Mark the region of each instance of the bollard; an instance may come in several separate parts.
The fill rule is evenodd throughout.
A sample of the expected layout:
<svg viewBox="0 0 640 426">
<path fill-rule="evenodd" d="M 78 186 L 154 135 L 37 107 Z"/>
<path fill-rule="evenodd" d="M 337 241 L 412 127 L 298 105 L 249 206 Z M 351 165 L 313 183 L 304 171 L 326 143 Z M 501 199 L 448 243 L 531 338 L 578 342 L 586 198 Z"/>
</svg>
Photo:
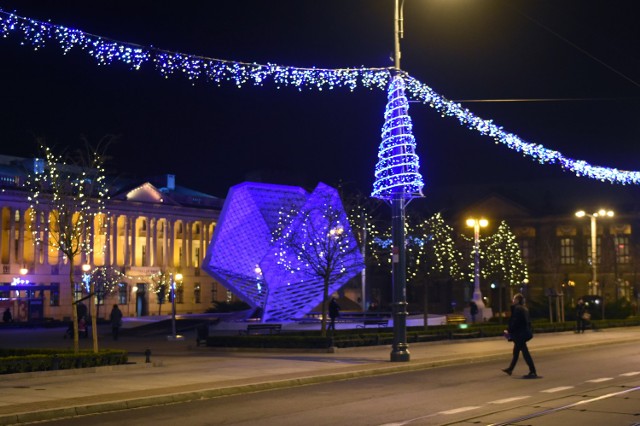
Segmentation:
<svg viewBox="0 0 640 426">
<path fill-rule="evenodd" d="M 150 358 L 151 354 L 151 350 L 150 349 L 146 349 L 144 353 L 146 358 L 145 361 L 145 363 L 149 363 L 151 362 Z"/>
<path fill-rule="evenodd" d="M 53 370 L 57 370 L 59 369 L 60 359 L 57 354 L 52 356 L 52 364 L 51 369 Z"/>
</svg>

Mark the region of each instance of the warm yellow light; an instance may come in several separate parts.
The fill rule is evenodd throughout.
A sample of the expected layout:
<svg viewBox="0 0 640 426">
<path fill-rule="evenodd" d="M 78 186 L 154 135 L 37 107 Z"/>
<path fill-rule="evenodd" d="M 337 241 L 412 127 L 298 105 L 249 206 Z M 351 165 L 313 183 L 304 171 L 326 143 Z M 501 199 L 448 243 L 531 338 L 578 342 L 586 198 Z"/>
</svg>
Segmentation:
<svg viewBox="0 0 640 426">
<path fill-rule="evenodd" d="M 84 264 L 82 265 L 82 269 L 84 272 L 88 272 L 91 268 L 92 267 L 88 264 Z"/>
<path fill-rule="evenodd" d="M 483 218 L 478 220 L 478 219 L 473 218 L 469 218 L 466 222 L 467 226 L 472 227 L 476 227 L 474 226 L 478 225 L 481 227 L 486 227 L 488 224 L 488 220 L 487 220 Z"/>
<path fill-rule="evenodd" d="M 180 273 L 176 273 L 175 277 L 175 281 L 182 281 L 183 277 L 184 276 Z"/>
<path fill-rule="evenodd" d="M 20 271 L 19 271 L 21 275 L 26 275 L 28 273 L 28 269 L 25 267 L 20 268 Z"/>
<path fill-rule="evenodd" d="M 579 211 L 578 211 L 574 214 L 578 217 L 584 217 L 586 215 L 585 211 L 581 210 Z"/>
</svg>

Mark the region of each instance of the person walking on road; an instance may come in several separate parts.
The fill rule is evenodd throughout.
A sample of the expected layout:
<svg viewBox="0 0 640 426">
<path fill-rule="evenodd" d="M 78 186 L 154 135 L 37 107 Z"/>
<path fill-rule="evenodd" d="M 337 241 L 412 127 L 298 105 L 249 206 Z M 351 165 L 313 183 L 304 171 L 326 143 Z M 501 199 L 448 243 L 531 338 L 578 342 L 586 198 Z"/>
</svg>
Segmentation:
<svg viewBox="0 0 640 426">
<path fill-rule="evenodd" d="M 113 340 L 118 340 L 119 330 L 122 324 L 122 319 L 123 315 L 119 308 L 115 303 L 110 314 L 110 319 L 112 328 L 112 332 Z"/>
<path fill-rule="evenodd" d="M 340 311 L 340 307 L 335 298 L 332 298 L 329 305 L 329 311 L 330 323 L 328 329 L 328 330 L 332 330 L 335 331 L 335 321 L 338 316 Z"/>
<path fill-rule="evenodd" d="M 527 343 L 533 336 L 529 312 L 524 303 L 524 296 L 518 292 L 513 299 L 513 303 L 511 307 L 511 315 L 508 326 L 508 335 L 513 344 L 513 354 L 511 362 L 508 368 L 501 370 L 507 374 L 511 375 L 515 367 L 519 357 L 520 352 L 522 352 L 523 357 L 529 368 L 529 373 L 523 378 L 537 378 L 537 372 L 532 358 L 527 347 Z"/>
</svg>

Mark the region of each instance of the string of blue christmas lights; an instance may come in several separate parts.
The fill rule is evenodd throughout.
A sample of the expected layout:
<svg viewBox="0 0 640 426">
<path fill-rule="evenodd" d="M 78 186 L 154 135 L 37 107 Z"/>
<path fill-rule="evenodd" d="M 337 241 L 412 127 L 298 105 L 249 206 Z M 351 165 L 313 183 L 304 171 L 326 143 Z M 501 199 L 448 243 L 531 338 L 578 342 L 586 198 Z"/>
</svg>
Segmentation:
<svg viewBox="0 0 640 426">
<path fill-rule="evenodd" d="M 45 47 L 48 42 L 56 44 L 66 53 L 73 49 L 81 49 L 97 60 L 98 65 L 125 64 L 133 70 L 138 70 L 150 63 L 163 77 L 182 76 L 194 83 L 201 79 L 218 85 L 232 83 L 239 87 L 249 84 L 260 86 L 271 80 L 277 87 L 292 86 L 300 89 L 330 90 L 336 88 L 346 88 L 352 91 L 359 87 L 386 91 L 395 70 L 391 68 L 353 68 L 331 69 L 290 67 L 274 64 L 260 64 L 231 61 L 173 52 L 118 41 L 77 30 L 9 13 L 0 9 L 0 34 L 4 39 L 15 35 L 23 45 L 27 44 L 38 50 Z M 476 116 L 469 110 L 435 92 L 432 88 L 403 72 L 408 97 L 431 107 L 444 116 L 454 117 L 463 125 L 493 139 L 498 143 L 532 158 L 542 164 L 554 164 L 581 177 L 585 177 L 615 184 L 640 184 L 640 171 L 628 171 L 592 165 L 585 161 L 571 159 L 556 151 L 548 149 L 541 145 L 527 142 L 488 120 Z"/>
</svg>

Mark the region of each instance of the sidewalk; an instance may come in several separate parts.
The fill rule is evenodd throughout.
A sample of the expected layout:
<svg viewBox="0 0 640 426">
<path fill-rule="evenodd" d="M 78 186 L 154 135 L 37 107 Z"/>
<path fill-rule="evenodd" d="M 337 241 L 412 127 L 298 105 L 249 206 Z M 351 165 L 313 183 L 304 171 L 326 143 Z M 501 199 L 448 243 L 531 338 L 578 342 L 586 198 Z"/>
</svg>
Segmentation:
<svg viewBox="0 0 640 426">
<path fill-rule="evenodd" d="M 352 378 L 494 359 L 510 359 L 511 346 L 501 338 L 494 338 L 409 344 L 411 362 L 390 363 L 390 346 L 340 349 L 333 353 L 270 351 L 255 352 L 243 351 L 224 351 L 195 345 L 195 332 L 185 333 L 184 341 L 169 341 L 162 336 L 147 338 L 125 337 L 118 341 L 109 340 L 107 335 L 101 333 L 101 348 L 116 348 L 127 349 L 134 364 L 90 369 L 27 373 L 0 376 L 0 425 L 12 424 L 183 401 Z M 570 332 L 536 335 L 529 346 L 535 353 L 640 340 L 640 327 L 632 327 L 577 334 Z M 20 330 L 21 339 L 39 342 L 40 346 L 71 345 L 71 341 L 60 339 L 61 329 Z M 144 352 L 147 348 L 151 350 L 150 362 L 146 364 Z M 82 339 L 82 347 L 90 347 L 92 339 Z M 10 336 L 2 335 L 0 341 Z"/>
</svg>

